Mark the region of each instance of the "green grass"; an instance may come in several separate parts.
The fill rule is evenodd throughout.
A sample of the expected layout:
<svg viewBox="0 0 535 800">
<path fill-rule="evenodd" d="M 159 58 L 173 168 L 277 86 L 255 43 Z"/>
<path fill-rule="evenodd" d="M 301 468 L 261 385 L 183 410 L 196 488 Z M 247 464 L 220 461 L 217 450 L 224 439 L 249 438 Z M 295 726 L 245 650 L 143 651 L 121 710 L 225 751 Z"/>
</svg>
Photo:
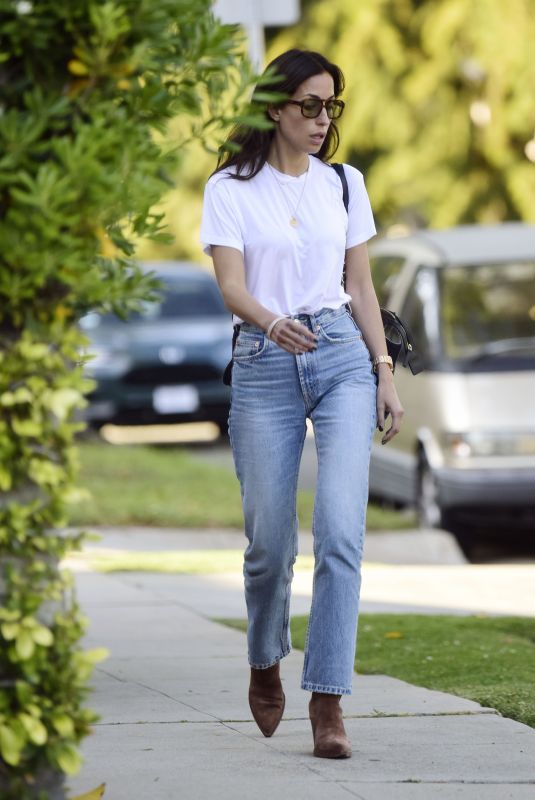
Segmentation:
<svg viewBox="0 0 535 800">
<path fill-rule="evenodd" d="M 242 527 L 239 484 L 232 472 L 221 466 L 209 464 L 192 456 L 186 449 L 178 447 L 172 449 L 147 446 L 115 446 L 102 443 L 81 443 L 79 447 L 81 470 L 77 485 L 90 491 L 91 499 L 71 506 L 70 523 L 74 525 L 141 525 L 165 527 Z"/>
<path fill-rule="evenodd" d="M 242 528 L 243 524 L 239 485 L 233 471 L 223 466 L 208 463 L 183 447 L 161 448 L 141 445 L 131 446 L 115 446 L 97 442 L 79 442 L 81 471 L 77 485 L 89 491 L 92 498 L 73 503 L 70 508 L 70 525 L 141 525 L 163 527 L 219 527 Z M 397 512 L 370 505 L 368 513 L 368 529 L 390 529 L 411 527 L 414 523 L 413 519 Z M 313 494 L 310 490 L 298 493 L 298 512 L 302 529 L 310 528 L 312 523 Z"/>
<path fill-rule="evenodd" d="M 417 685 L 458 695 L 499 710 L 503 715 L 535 727 L 535 698 L 533 688 L 533 677 L 535 673 L 535 619 L 518 617 L 470 617 L 399 614 L 361 614 L 359 621 L 358 646 L 355 667 L 357 672 L 369 674 L 385 674 Z M 307 617 L 299 616 L 291 620 L 292 641 L 295 647 L 304 649 Z M 244 630 L 247 623 L 240 620 L 229 622 L 232 626 Z"/>
</svg>

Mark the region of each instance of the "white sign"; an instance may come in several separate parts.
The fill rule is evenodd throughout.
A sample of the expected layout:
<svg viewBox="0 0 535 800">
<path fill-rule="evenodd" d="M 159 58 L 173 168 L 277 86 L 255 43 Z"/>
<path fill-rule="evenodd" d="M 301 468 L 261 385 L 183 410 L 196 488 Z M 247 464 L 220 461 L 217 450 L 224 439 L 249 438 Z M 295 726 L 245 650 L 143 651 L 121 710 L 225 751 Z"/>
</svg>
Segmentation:
<svg viewBox="0 0 535 800">
<path fill-rule="evenodd" d="M 260 25 L 264 27 L 269 26 L 282 26 L 294 24 L 299 20 L 300 13 L 299 0 L 214 0 L 213 7 L 214 15 L 227 24 Z"/>
<path fill-rule="evenodd" d="M 291 25 L 299 21 L 300 15 L 299 0 L 214 0 L 213 7 L 214 15 L 226 24 L 239 24 L 243 26 L 247 33 L 249 44 L 249 55 L 252 62 L 259 71 L 263 70 L 265 53 L 264 30 L 265 26 L 282 26 Z"/>
</svg>

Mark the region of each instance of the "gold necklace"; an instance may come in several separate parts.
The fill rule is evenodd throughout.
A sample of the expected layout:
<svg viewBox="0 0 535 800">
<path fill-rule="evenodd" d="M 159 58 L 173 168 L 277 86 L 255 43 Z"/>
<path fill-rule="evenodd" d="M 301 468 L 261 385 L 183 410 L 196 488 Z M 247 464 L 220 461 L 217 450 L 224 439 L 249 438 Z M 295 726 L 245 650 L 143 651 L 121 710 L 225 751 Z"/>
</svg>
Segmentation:
<svg viewBox="0 0 535 800">
<path fill-rule="evenodd" d="M 301 191 L 296 205 L 293 211 L 290 205 L 283 186 L 280 182 L 276 175 L 274 168 L 267 162 L 269 169 L 281 191 L 290 214 L 289 224 L 293 227 L 297 227 L 299 223 L 297 216 L 297 212 L 303 196 L 307 180 L 310 167 L 310 162 L 307 168 Z"/>
</svg>

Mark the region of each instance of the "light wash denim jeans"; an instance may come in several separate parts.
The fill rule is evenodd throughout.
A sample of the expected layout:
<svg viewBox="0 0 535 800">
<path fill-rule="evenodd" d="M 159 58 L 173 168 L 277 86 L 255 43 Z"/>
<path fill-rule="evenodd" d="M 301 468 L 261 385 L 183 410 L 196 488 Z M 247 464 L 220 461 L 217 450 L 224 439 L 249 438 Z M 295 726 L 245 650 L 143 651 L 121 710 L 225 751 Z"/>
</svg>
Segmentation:
<svg viewBox="0 0 535 800">
<path fill-rule="evenodd" d="M 292 356 L 267 338 L 262 330 L 243 323 L 234 352 L 229 430 L 237 474 L 241 487 L 247 545 L 244 560 L 244 577 L 248 619 L 248 645 L 250 666 L 266 669 L 289 653 L 291 646 L 289 627 L 290 593 L 297 548 L 296 490 L 308 416 L 312 420 L 318 457 L 318 476 L 313 519 L 315 565 L 312 603 L 307 635 L 302 685 L 305 690 L 336 694 L 350 694 L 354 665 L 371 441 L 376 422 L 376 383 L 368 351 L 359 330 L 346 308 L 325 309 L 313 315 L 300 314 L 295 316 L 319 336 L 317 350 Z"/>
</svg>

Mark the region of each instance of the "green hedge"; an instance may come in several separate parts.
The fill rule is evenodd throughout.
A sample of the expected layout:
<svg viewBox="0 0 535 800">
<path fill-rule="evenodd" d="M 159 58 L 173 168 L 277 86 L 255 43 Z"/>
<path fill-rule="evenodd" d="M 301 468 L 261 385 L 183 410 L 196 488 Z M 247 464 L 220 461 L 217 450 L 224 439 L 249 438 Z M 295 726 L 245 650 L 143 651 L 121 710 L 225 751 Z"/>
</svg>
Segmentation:
<svg viewBox="0 0 535 800">
<path fill-rule="evenodd" d="M 80 761 L 77 747 L 94 717 L 84 706 L 87 676 L 101 652 L 84 653 L 79 646 L 85 623 L 70 590 L 70 578 L 58 574 L 57 563 L 65 552 L 80 544 L 79 537 L 57 535 L 67 522 L 66 505 L 76 491 L 77 454 L 72 439 L 81 426 L 74 420 L 91 385 L 84 377 L 82 352 L 86 343 L 76 324 L 81 314 L 94 307 L 124 313 L 149 297 L 156 284 L 131 261 L 140 237 L 164 238 L 160 217 L 150 210 L 169 187 L 168 169 L 179 161 L 186 138 L 196 136 L 212 139 L 223 124 L 232 121 L 251 81 L 234 29 L 214 23 L 209 0 L 32 0 L 0 0 L 0 492 L 0 794 L 4 800 L 48 797 L 48 790 L 40 791 L 38 776 L 76 772 Z M 169 120 L 179 115 L 183 132 L 179 141 L 166 144 L 162 135 Z M 217 108 L 225 98 L 226 117 Z"/>
</svg>

